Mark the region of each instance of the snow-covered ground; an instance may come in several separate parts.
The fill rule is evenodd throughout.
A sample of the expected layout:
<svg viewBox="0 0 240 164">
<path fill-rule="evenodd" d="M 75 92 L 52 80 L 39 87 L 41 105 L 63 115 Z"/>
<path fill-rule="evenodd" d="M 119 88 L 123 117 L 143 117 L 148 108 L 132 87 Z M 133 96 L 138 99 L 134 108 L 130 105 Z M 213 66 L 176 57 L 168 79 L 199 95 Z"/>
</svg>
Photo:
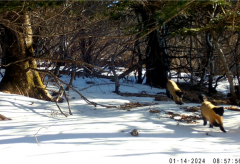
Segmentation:
<svg viewBox="0 0 240 164">
<path fill-rule="evenodd" d="M 99 106 L 95 107 L 87 104 L 81 99 L 79 95 L 71 90 L 67 93 L 70 100 L 73 115 L 66 118 L 60 114 L 55 103 L 43 101 L 18 95 L 7 94 L 0 92 L 0 114 L 13 119 L 9 121 L 0 121 L 0 163 L 8 164 L 11 163 L 74 163 L 112 163 L 145 163 L 164 163 L 199 163 L 199 162 L 208 164 L 215 163 L 216 158 L 222 159 L 222 164 L 225 158 L 229 158 L 231 163 L 240 158 L 240 113 L 236 111 L 225 110 L 223 119 L 224 127 L 227 133 L 222 133 L 218 127 L 210 128 L 203 126 L 203 120 L 190 124 L 183 122 L 179 122 L 169 118 L 166 112 L 170 111 L 175 113 L 200 116 L 200 112 L 187 112 L 172 101 L 154 101 L 154 98 L 148 97 L 123 97 L 112 92 L 114 89 L 114 84 L 108 80 L 95 78 L 93 79 L 78 77 L 73 84 L 77 90 L 85 89 L 80 91 L 86 98 L 97 103 L 107 105 L 122 105 L 129 102 L 151 103 L 154 105 L 132 108 L 130 111 L 116 108 L 107 108 Z M 150 94 L 156 94 L 165 90 L 154 88 L 144 85 L 129 83 L 124 83 L 120 87 L 120 92 L 139 93 L 143 91 Z M 63 111 L 67 114 L 68 108 L 66 101 L 59 104 Z M 134 129 L 140 129 L 139 136 L 133 136 L 129 133 Z M 149 113 L 150 108 L 160 110 L 160 114 Z M 200 106 L 200 104 L 186 103 L 182 106 Z M 64 76 L 62 79 L 68 83 L 70 77 Z M 90 81 L 101 85 L 97 85 L 87 88 L 94 84 L 88 84 Z M 50 89 L 55 88 L 51 84 Z M 196 157 L 199 160 L 193 162 Z M 220 85 L 222 88 L 226 85 Z"/>
</svg>

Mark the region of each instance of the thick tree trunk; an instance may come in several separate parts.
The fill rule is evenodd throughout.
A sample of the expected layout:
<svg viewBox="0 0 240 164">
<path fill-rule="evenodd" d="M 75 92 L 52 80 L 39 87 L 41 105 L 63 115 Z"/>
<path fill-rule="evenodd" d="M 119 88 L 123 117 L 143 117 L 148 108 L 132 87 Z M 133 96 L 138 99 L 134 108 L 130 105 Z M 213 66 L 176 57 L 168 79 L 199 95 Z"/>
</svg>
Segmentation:
<svg viewBox="0 0 240 164">
<path fill-rule="evenodd" d="M 5 74 L 0 84 L 0 91 L 8 92 L 14 94 L 19 94 L 35 98 L 47 100 L 52 100 L 51 96 L 45 89 L 44 85 L 43 85 L 38 72 L 28 70 L 28 68 L 37 68 L 36 61 L 34 60 L 29 60 L 15 64 L 12 64 L 6 67 Z M 32 30 L 30 24 L 30 20 L 28 14 L 24 13 L 19 20 L 19 23 L 21 23 L 24 25 L 20 27 L 11 27 L 11 29 L 4 24 L 5 36 L 5 41 L 4 45 L 6 48 L 6 60 L 7 64 L 20 60 L 24 59 L 30 56 L 33 56 L 34 54 L 32 46 Z"/>
<path fill-rule="evenodd" d="M 162 37 L 160 34 L 159 29 L 157 29 L 152 32 L 148 35 L 148 39 L 146 55 L 146 61 L 147 59 L 146 68 L 146 82 L 147 84 L 159 87 L 165 88 L 168 76 L 169 67 L 170 65 L 170 61 L 168 57 L 165 39 L 163 36 L 167 34 L 166 33 L 165 26 L 163 26 L 162 31 Z M 140 14 L 142 18 L 142 22 L 144 30 L 145 29 L 151 29 L 155 26 L 156 22 L 155 18 L 151 18 L 151 10 L 146 9 L 144 5 L 139 5 L 139 6 L 135 8 L 135 10 L 136 14 Z"/>
<path fill-rule="evenodd" d="M 139 40 L 136 40 L 134 48 L 135 48 L 136 53 L 138 57 L 138 61 L 137 74 L 138 74 L 137 79 L 137 83 L 142 84 L 144 78 L 142 77 L 143 65 L 139 63 L 142 62 L 143 53 L 142 55 L 141 51 L 140 44 Z M 141 22 L 140 18 L 140 14 L 136 13 L 138 23 L 140 24 Z M 140 36 L 140 34 L 138 34 L 137 37 L 138 39 Z M 139 29 L 142 30 L 142 27 Z"/>
<path fill-rule="evenodd" d="M 135 46 L 138 58 L 138 64 L 137 72 L 138 74 L 137 79 L 137 83 L 142 84 L 143 80 L 142 73 L 142 68 L 143 70 L 142 64 L 139 64 L 142 60 L 142 55 L 140 47 L 140 44 L 138 40 L 135 42 Z"/>
<path fill-rule="evenodd" d="M 146 83 L 152 85 L 164 88 L 166 87 L 167 77 L 167 73 L 169 70 L 169 61 L 168 61 L 164 38 L 161 38 L 160 34 L 158 30 L 155 30 L 155 31 L 149 34 L 148 51 L 147 60 L 149 60 L 146 65 L 147 69 L 146 76 L 147 78 Z"/>
</svg>

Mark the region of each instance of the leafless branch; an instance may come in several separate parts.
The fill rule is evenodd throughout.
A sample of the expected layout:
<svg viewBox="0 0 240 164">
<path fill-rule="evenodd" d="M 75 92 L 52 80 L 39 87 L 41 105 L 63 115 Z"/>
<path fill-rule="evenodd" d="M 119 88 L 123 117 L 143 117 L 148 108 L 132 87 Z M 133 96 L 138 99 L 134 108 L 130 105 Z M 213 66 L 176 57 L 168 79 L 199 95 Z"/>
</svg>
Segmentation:
<svg viewBox="0 0 240 164">
<path fill-rule="evenodd" d="M 92 105 L 96 107 L 97 105 L 102 106 L 108 108 L 117 108 L 117 106 L 112 106 L 100 104 L 97 103 L 89 100 L 84 96 L 77 90 L 73 87 L 69 85 L 57 77 L 58 76 L 53 75 L 53 73 L 49 71 L 34 69 L 36 68 L 27 68 L 30 70 L 36 71 L 40 73 L 47 74 L 48 74 L 54 78 L 55 78 L 56 83 L 60 86 L 62 86 L 61 83 L 62 83 L 70 88 L 77 93 L 78 93 L 81 98 L 88 104 Z M 63 92 L 58 92 L 61 93 Z M 63 90 L 64 92 L 64 89 Z M 69 109 L 70 111 L 70 108 Z"/>
<path fill-rule="evenodd" d="M 44 74 L 49 74 L 59 86 L 60 87 L 57 98 L 55 100 L 57 106 L 60 112 L 66 117 L 69 116 L 63 112 L 58 104 L 59 98 L 63 96 L 61 95 L 63 95 L 65 91 L 62 84 L 59 82 L 61 80 L 51 72 L 50 71 L 40 70 L 32 68 L 28 68 L 29 70 L 33 70 Z M 69 105 L 69 112 L 71 115 L 72 113 Z M 67 103 L 69 104 L 69 102 Z"/>
<path fill-rule="evenodd" d="M 58 122 L 56 122 L 53 124 L 48 126 L 47 128 L 43 127 L 38 130 L 36 134 L 34 134 L 35 139 L 38 145 L 39 147 L 40 145 L 38 141 L 37 136 L 37 135 L 41 129 L 45 128 L 46 129 L 47 129 L 52 126 L 56 124 Z"/>
<path fill-rule="evenodd" d="M 79 64 L 83 66 L 84 67 L 89 66 L 87 67 L 92 67 L 103 71 L 102 68 L 92 65 L 82 61 L 77 61 L 69 59 L 60 59 L 44 58 L 28 57 L 27 58 L 19 60 L 9 63 L 5 65 L 2 65 L 2 67 L 7 67 L 13 64 L 15 64 L 29 60 L 33 60 L 31 59 L 38 60 L 44 60 L 56 62 L 61 62 L 70 63 Z"/>
</svg>

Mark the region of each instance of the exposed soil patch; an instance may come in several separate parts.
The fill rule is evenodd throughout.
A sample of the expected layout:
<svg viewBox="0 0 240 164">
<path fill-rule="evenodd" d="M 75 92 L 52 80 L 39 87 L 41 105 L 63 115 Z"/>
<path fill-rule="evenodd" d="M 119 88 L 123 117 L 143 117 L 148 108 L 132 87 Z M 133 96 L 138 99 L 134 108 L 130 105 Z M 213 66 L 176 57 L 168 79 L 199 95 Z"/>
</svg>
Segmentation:
<svg viewBox="0 0 240 164">
<path fill-rule="evenodd" d="M 200 107 L 191 106 L 193 107 L 189 106 L 180 106 L 180 109 L 185 109 L 185 111 L 190 112 L 195 112 L 200 111 Z"/>
<path fill-rule="evenodd" d="M 206 94 L 207 97 L 209 101 L 215 105 L 231 105 L 230 99 L 226 97 L 226 95 L 221 94 L 223 93 L 218 92 L 211 96 L 205 93 L 207 93 L 207 90 L 200 91 L 191 89 L 189 84 L 178 84 L 181 89 L 184 93 L 183 100 L 184 103 L 198 103 L 200 104 L 198 97 L 199 94 L 202 93 Z M 165 92 L 161 92 L 160 94 L 149 94 L 144 91 L 140 92 L 142 93 L 122 93 L 124 92 L 119 93 L 119 95 L 129 97 L 133 96 L 138 97 L 153 97 L 155 101 L 173 101 L 170 99 L 168 99 Z"/>
<path fill-rule="evenodd" d="M 173 101 L 167 97 L 168 96 L 160 95 L 156 95 L 154 100 L 157 101 Z"/>
<path fill-rule="evenodd" d="M 200 105 L 200 102 L 198 98 L 198 95 L 203 93 L 204 95 L 205 93 L 209 101 L 215 105 L 231 105 L 231 103 L 228 97 L 220 92 L 215 93 L 212 95 L 208 95 L 207 92 L 208 92 L 207 89 L 202 89 L 202 91 L 200 91 L 194 88 L 191 88 L 190 84 L 184 83 L 180 83 L 182 84 L 178 84 L 179 88 L 184 92 L 183 102 L 190 103 L 199 103 Z"/>
<path fill-rule="evenodd" d="M 155 109 L 151 109 L 150 108 L 149 113 L 160 113 L 162 112 L 170 116 L 170 118 L 175 120 L 176 121 L 180 122 L 193 123 L 199 123 L 198 119 L 199 120 L 203 120 L 202 119 L 201 115 L 182 115 L 177 113 L 171 112 L 166 112 L 163 110 L 160 111 L 160 110 Z M 185 111 L 190 112 L 196 112 L 200 110 L 200 108 L 198 107 L 192 107 L 186 106 L 182 106 L 181 109 L 185 109 Z"/>
<path fill-rule="evenodd" d="M 160 113 L 160 111 L 156 109 L 150 109 L 149 112 L 152 113 Z"/>
<path fill-rule="evenodd" d="M 180 109 L 184 109 L 187 112 L 199 112 L 201 104 L 198 98 L 198 95 L 202 93 L 206 95 L 208 99 L 212 104 L 217 105 L 231 105 L 229 98 L 222 94 L 223 93 L 218 92 L 210 96 L 210 95 L 206 94 L 207 93 L 207 89 L 200 91 L 192 89 L 191 89 L 189 84 L 178 84 L 181 89 L 184 93 L 183 102 L 188 103 L 197 103 L 200 105 L 198 106 L 180 106 Z M 180 122 L 192 123 L 196 123 L 200 122 L 197 120 L 202 120 L 202 119 L 201 115 L 181 115 L 176 113 L 170 112 L 164 112 L 168 115 L 170 115 L 170 118 Z M 148 94 L 144 91 L 140 93 L 119 93 L 119 95 L 124 96 L 149 97 L 153 97 L 155 101 L 173 101 L 169 99 L 168 99 L 165 92 L 160 94 L 155 95 L 151 94 Z M 127 103 L 124 105 L 120 107 L 128 110 L 131 108 L 142 106 L 148 106 L 153 105 L 155 104 L 151 104 L 131 103 Z M 224 107 L 224 109 L 238 111 L 240 111 L 240 107 L 234 106 L 227 106 L 229 107 Z M 158 113 L 162 112 L 162 111 L 155 109 L 150 109 L 149 112 L 152 113 Z"/>
<path fill-rule="evenodd" d="M 190 123 L 200 123 L 196 120 L 201 120 L 202 118 L 203 117 L 192 115 L 187 115 L 189 116 L 177 114 L 172 112 L 166 112 L 166 114 L 170 115 L 171 120 L 172 119 L 175 119 L 176 121 Z"/>
<path fill-rule="evenodd" d="M 13 120 L 11 118 L 5 117 L 5 116 L 0 114 L 0 121 L 7 120 Z"/>
<path fill-rule="evenodd" d="M 198 123 L 197 119 L 198 120 L 201 120 L 202 118 L 201 116 L 191 115 L 182 115 L 175 113 L 171 112 L 167 112 L 163 111 L 164 112 L 168 115 L 170 115 L 170 118 L 180 122 L 193 123 Z M 123 105 L 121 105 L 117 108 L 122 109 L 129 111 L 130 111 L 131 108 L 147 106 L 155 105 L 159 103 L 147 103 L 133 102 L 129 102 L 131 103 L 126 103 Z M 200 110 L 200 107 L 181 106 L 180 109 L 185 109 L 185 111 L 190 112 L 196 112 Z M 160 113 L 163 112 L 157 109 L 151 109 L 150 108 L 149 113 Z"/>
<path fill-rule="evenodd" d="M 140 92 L 142 93 L 124 93 L 122 92 L 118 93 L 119 95 L 129 97 L 135 96 L 136 97 L 156 97 L 156 95 L 148 94 L 144 91 Z"/>
<path fill-rule="evenodd" d="M 153 97 L 154 99 L 154 101 L 173 101 L 169 99 L 168 99 L 165 93 L 157 94 L 158 95 L 154 94 L 156 95 L 146 93 L 144 90 L 143 92 L 139 93 L 122 93 L 124 92 L 119 93 L 119 95 L 129 97 L 135 96 L 136 97 Z"/>
<path fill-rule="evenodd" d="M 240 111 L 240 108 L 236 106 L 230 106 L 228 107 L 224 107 L 224 109 L 236 111 Z"/>
<path fill-rule="evenodd" d="M 120 105 L 118 108 L 126 110 L 128 110 L 132 108 L 138 107 L 149 106 L 159 104 L 157 103 L 143 103 L 135 102 L 132 102 L 128 103 L 123 104 L 125 105 Z"/>
</svg>

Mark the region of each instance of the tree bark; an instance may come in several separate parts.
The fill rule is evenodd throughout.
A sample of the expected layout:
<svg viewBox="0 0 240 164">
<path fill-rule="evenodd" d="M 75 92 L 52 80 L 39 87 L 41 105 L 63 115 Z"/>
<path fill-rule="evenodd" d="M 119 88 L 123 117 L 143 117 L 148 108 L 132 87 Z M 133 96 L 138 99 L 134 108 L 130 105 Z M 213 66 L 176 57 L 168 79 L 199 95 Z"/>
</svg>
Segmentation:
<svg viewBox="0 0 240 164">
<path fill-rule="evenodd" d="M 136 40 L 134 47 L 135 50 L 138 57 L 138 65 L 137 70 L 138 75 L 137 79 L 137 83 L 142 84 L 144 78 L 142 76 L 142 71 L 143 67 L 141 63 L 140 65 L 139 63 L 142 62 L 143 53 L 142 55 L 141 51 L 140 44 L 139 40 Z M 136 13 L 138 23 L 140 24 L 141 23 L 140 18 L 140 14 Z M 138 39 L 140 36 L 140 34 L 138 34 L 137 37 Z M 139 29 L 142 30 L 142 27 Z"/>
<path fill-rule="evenodd" d="M 157 29 L 153 31 L 147 35 L 148 39 L 146 55 L 146 61 L 147 59 L 146 68 L 146 83 L 149 85 L 157 86 L 158 87 L 165 88 L 168 76 L 167 77 L 170 65 L 170 61 L 168 57 L 167 49 L 165 39 L 163 36 L 166 35 L 166 29 L 165 25 L 163 25 L 162 32 L 162 37 L 160 34 L 159 29 Z M 140 14 L 142 18 L 142 24 L 144 29 L 151 29 L 155 26 L 156 22 L 155 18 L 151 17 L 151 10 L 152 9 L 148 10 L 142 5 L 137 6 L 135 9 L 136 14 Z"/>
<path fill-rule="evenodd" d="M 165 86 L 167 81 L 167 73 L 169 70 L 169 65 L 170 63 L 168 58 L 167 51 L 165 46 L 165 42 L 164 38 L 161 37 L 159 32 L 160 31 L 156 30 L 149 34 L 149 37 L 148 48 L 147 53 L 148 53 L 146 57 L 149 62 L 146 63 L 147 72 L 146 73 L 146 78 L 147 76 L 146 83 L 148 84 L 163 88 L 167 87 Z"/>
<path fill-rule="evenodd" d="M 214 69 L 214 57 L 215 47 L 211 42 L 211 40 L 210 42 L 212 36 L 211 35 L 210 33 L 207 33 L 206 36 L 207 53 L 209 71 L 208 86 L 208 90 L 209 94 L 215 93 L 216 91 L 214 87 L 213 86 Z"/>
<path fill-rule="evenodd" d="M 67 57 L 67 53 L 66 50 L 67 52 L 66 41 L 66 36 L 62 36 L 60 42 L 60 59 L 63 60 Z M 66 63 L 62 62 L 57 62 L 56 67 L 54 71 L 54 75 L 57 76 L 59 76 L 60 67 L 64 65 Z M 63 29 L 64 31 L 64 28 Z"/>
<path fill-rule="evenodd" d="M 226 59 L 220 46 L 218 42 L 217 38 L 215 34 L 213 34 L 213 38 L 214 44 L 222 62 L 226 75 L 227 76 L 230 87 L 230 91 L 232 99 L 234 104 L 238 104 L 236 102 L 236 95 L 234 91 L 233 79 L 231 75 L 232 75 L 228 67 L 228 65 Z"/>
<path fill-rule="evenodd" d="M 138 58 L 138 62 L 137 73 L 138 71 L 137 83 L 142 84 L 143 81 L 142 72 L 143 67 L 142 64 L 138 64 L 144 59 L 142 59 L 142 55 L 140 47 L 140 44 L 138 40 L 135 42 L 135 46 L 137 53 Z"/>
<path fill-rule="evenodd" d="M 115 88 L 114 93 L 118 93 L 117 94 L 119 93 L 119 89 L 120 87 L 118 75 L 117 76 L 114 63 L 115 59 L 115 57 L 114 55 L 111 59 L 111 69 L 113 73 L 114 77 L 113 77 L 115 84 Z"/>
<path fill-rule="evenodd" d="M 66 88 L 66 89 L 64 90 L 69 91 L 70 87 L 70 85 L 71 87 L 74 79 L 75 79 L 76 73 L 76 64 L 74 63 L 72 63 L 72 67 L 71 78 L 69 84 Z M 71 58 L 73 61 L 73 58 L 72 57 L 68 57 Z"/>
<path fill-rule="evenodd" d="M 28 70 L 28 68 L 38 68 L 35 60 L 31 59 L 26 61 L 15 64 L 12 64 L 7 67 L 6 68 L 5 74 L 0 84 L 0 91 L 3 91 L 14 94 L 19 94 L 35 98 L 47 100 L 52 100 L 51 95 L 46 91 L 37 71 Z M 26 12 L 19 18 L 18 23 L 22 23 L 22 26 L 8 27 L 7 23 L 3 25 L 5 32 L 5 41 L 4 45 L 6 49 L 6 64 L 13 62 L 26 58 L 30 56 L 34 56 L 34 52 L 32 46 L 32 31 L 29 17 Z"/>
</svg>

